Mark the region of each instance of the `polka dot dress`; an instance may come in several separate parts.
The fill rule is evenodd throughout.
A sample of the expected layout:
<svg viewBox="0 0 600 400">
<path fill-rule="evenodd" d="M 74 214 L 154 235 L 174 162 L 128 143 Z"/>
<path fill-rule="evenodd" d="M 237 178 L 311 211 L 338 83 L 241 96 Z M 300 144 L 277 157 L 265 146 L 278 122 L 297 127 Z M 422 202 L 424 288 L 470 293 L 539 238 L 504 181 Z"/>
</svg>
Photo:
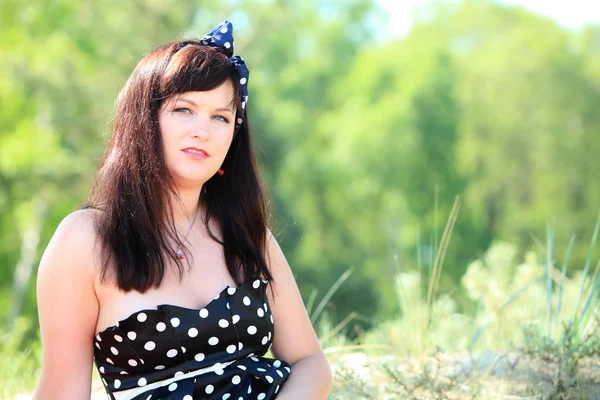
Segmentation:
<svg viewBox="0 0 600 400">
<path fill-rule="evenodd" d="M 269 308 L 266 290 L 268 281 L 258 279 L 247 282 L 236 288 L 227 287 L 202 309 L 190 309 L 168 304 L 160 305 L 155 309 L 138 311 L 96 335 L 94 342 L 94 359 L 110 400 L 191 400 L 208 399 L 255 400 L 274 399 L 291 372 L 290 366 L 285 361 L 262 357 L 271 347 L 273 336 L 273 318 Z"/>
</svg>

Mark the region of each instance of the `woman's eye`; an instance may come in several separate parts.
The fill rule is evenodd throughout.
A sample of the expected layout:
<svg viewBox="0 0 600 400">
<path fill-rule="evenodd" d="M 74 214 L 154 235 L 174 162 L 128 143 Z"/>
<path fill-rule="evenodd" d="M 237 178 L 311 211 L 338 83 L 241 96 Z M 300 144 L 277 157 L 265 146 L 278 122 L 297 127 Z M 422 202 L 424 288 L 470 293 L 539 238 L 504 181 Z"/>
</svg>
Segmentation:
<svg viewBox="0 0 600 400">
<path fill-rule="evenodd" d="M 218 115 L 214 117 L 226 123 L 229 123 L 229 121 L 226 117 L 221 115 Z"/>
<path fill-rule="evenodd" d="M 172 111 L 174 112 L 179 113 L 191 114 L 191 110 L 189 108 L 183 107 L 179 107 L 181 108 L 176 108 Z"/>
</svg>

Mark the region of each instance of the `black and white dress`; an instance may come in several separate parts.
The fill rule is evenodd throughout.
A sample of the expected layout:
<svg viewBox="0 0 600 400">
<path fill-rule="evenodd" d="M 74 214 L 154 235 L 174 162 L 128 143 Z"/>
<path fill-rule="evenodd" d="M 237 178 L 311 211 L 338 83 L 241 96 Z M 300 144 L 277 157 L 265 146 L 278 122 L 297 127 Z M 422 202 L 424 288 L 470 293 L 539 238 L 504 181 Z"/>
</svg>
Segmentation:
<svg viewBox="0 0 600 400">
<path fill-rule="evenodd" d="M 263 357 L 272 345 L 274 327 L 266 292 L 268 281 L 257 279 L 245 283 L 236 288 L 227 286 L 201 310 L 166 304 L 150 309 L 138 311 L 97 334 L 94 341 L 94 359 L 110 400 L 197 400 L 201 399 L 236 400 L 274 399 L 291 372 L 290 365 L 284 361 Z"/>
</svg>

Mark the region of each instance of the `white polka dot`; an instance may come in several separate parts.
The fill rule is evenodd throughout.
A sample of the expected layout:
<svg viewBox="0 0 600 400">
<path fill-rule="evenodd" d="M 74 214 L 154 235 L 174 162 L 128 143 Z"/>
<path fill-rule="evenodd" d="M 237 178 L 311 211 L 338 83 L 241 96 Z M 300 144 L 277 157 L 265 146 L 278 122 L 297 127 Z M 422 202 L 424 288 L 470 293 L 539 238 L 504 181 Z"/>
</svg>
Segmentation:
<svg viewBox="0 0 600 400">
<path fill-rule="evenodd" d="M 227 309 L 230 309 L 230 305 L 228 301 L 226 304 Z"/>
<path fill-rule="evenodd" d="M 138 380 L 138 386 L 144 386 L 148 383 L 147 382 L 146 378 L 143 378 L 143 377 Z"/>
<path fill-rule="evenodd" d="M 242 365 L 240 365 L 237 366 L 239 369 L 246 370 L 246 367 Z"/>
<path fill-rule="evenodd" d="M 225 319 L 220 319 L 218 323 L 220 327 L 225 328 L 227 328 L 229 326 L 229 322 Z"/>
<path fill-rule="evenodd" d="M 100 336 L 98 335 L 96 335 L 96 338 L 98 342 L 101 342 L 102 340 Z"/>
<path fill-rule="evenodd" d="M 95 343 L 95 345 L 100 351 L 101 349 L 99 343 Z"/>
<path fill-rule="evenodd" d="M 231 395 L 228 393 L 227 393 L 222 396 L 222 400 L 226 400 L 230 398 Z"/>
<path fill-rule="evenodd" d="M 260 285 L 260 279 L 259 281 L 258 279 L 254 281 L 253 284 L 253 288 L 258 289 Z"/>
<path fill-rule="evenodd" d="M 234 345 L 229 345 L 226 350 L 228 352 L 226 353 L 232 354 L 236 351 L 237 347 Z"/>
<path fill-rule="evenodd" d="M 272 313 L 270 316 L 270 320 L 272 324 L 274 324 L 273 317 Z"/>
<path fill-rule="evenodd" d="M 183 400 L 193 400 L 193 397 L 190 395 L 185 395 L 183 398 Z"/>
<path fill-rule="evenodd" d="M 147 351 L 151 351 L 155 349 L 156 345 L 153 341 L 148 341 L 144 346 L 144 347 Z"/>
<path fill-rule="evenodd" d="M 190 328 L 188 331 L 188 335 L 193 338 L 194 336 L 195 338 L 198 334 L 198 330 L 195 328 Z"/>
<path fill-rule="evenodd" d="M 107 358 L 106 361 L 107 362 L 110 364 L 113 364 L 114 366 L 114 362 L 109 358 Z"/>
<path fill-rule="evenodd" d="M 121 381 L 119 379 L 115 379 L 114 383 L 114 387 L 117 389 L 121 386 Z"/>
<path fill-rule="evenodd" d="M 122 375 L 126 375 L 129 374 L 125 371 L 121 371 L 120 374 Z"/>
<path fill-rule="evenodd" d="M 104 367 L 100 367 L 99 370 L 99 372 L 104 374 L 105 372 L 105 368 Z"/>
<path fill-rule="evenodd" d="M 222 33 L 227 33 L 228 31 L 227 27 L 223 27 L 220 31 Z"/>
<path fill-rule="evenodd" d="M 114 335 L 114 339 L 118 342 L 123 342 L 123 338 L 119 335 Z"/>
<path fill-rule="evenodd" d="M 267 305 L 268 304 L 264 303 L 264 311 L 267 312 L 268 310 Z"/>
<path fill-rule="evenodd" d="M 118 350 L 114 347 L 111 347 L 110 350 L 114 355 L 118 355 L 119 354 Z"/>
<path fill-rule="evenodd" d="M 291 369 L 288 367 L 284 367 L 285 370 L 289 373 L 291 373 Z"/>
<path fill-rule="evenodd" d="M 219 298 L 220 297 L 220 293 L 216 295 L 213 299 L 215 300 Z"/>
<path fill-rule="evenodd" d="M 173 383 L 168 386 L 168 390 L 172 392 L 176 390 L 178 385 L 175 382 Z"/>
<path fill-rule="evenodd" d="M 262 368 L 257 368 L 257 371 L 262 372 L 266 372 L 266 369 Z"/>
<path fill-rule="evenodd" d="M 231 46 L 232 45 L 228 42 L 225 42 L 224 45 L 225 48 L 229 49 Z"/>
<path fill-rule="evenodd" d="M 242 101 L 242 109 L 245 109 L 246 104 L 245 100 L 243 103 Z"/>
<path fill-rule="evenodd" d="M 201 318 L 205 318 L 209 315 L 208 311 L 204 308 L 200 310 L 199 315 Z"/>
<path fill-rule="evenodd" d="M 234 315 L 233 314 L 232 319 L 233 324 L 235 324 L 240 320 L 240 316 L 238 315 Z"/>
<path fill-rule="evenodd" d="M 203 361 L 205 357 L 206 356 L 202 353 L 199 353 L 195 355 L 194 359 L 199 362 Z"/>
<path fill-rule="evenodd" d="M 239 384 L 241 381 L 241 380 L 240 376 L 236 375 L 232 378 L 232 383 L 235 385 Z"/>
<path fill-rule="evenodd" d="M 167 352 L 167 357 L 171 358 L 175 357 L 178 353 L 179 352 L 175 349 L 172 349 Z"/>
<path fill-rule="evenodd" d="M 235 294 L 236 290 L 236 288 L 232 287 L 231 287 L 227 289 L 228 294 L 231 295 Z"/>
<path fill-rule="evenodd" d="M 283 373 L 279 370 L 276 370 L 277 374 L 281 377 L 283 378 L 284 377 Z"/>
<path fill-rule="evenodd" d="M 245 83 L 246 85 L 247 79 L 244 77 L 240 79 L 240 84 L 244 85 Z"/>
<path fill-rule="evenodd" d="M 135 340 L 137 336 L 137 334 L 135 332 L 131 331 L 132 332 L 128 332 L 127 337 L 131 340 Z"/>
<path fill-rule="evenodd" d="M 155 370 L 161 370 L 165 368 L 165 366 L 161 365 L 157 365 L 155 368 Z"/>
<path fill-rule="evenodd" d="M 174 327 L 178 327 L 180 323 L 180 320 L 177 318 L 172 318 L 170 321 L 172 326 Z"/>
<path fill-rule="evenodd" d="M 220 368 L 218 368 L 214 370 L 214 373 L 218 375 L 222 375 L 224 373 L 224 369 Z M 218 363 L 215 365 L 219 364 L 221 363 Z"/>
<path fill-rule="evenodd" d="M 215 346 L 213 345 L 217 345 L 219 342 L 218 338 L 213 336 L 214 337 L 211 337 L 208 341 L 209 344 Z"/>
<path fill-rule="evenodd" d="M 276 390 L 275 388 L 275 393 L 276 395 L 280 387 L 280 385 L 277 385 Z"/>
<path fill-rule="evenodd" d="M 248 327 L 247 331 L 250 335 L 254 335 L 257 331 L 257 328 L 254 326 L 252 325 Z"/>
<path fill-rule="evenodd" d="M 249 306 L 251 303 L 250 298 L 247 296 L 246 295 L 243 299 L 243 301 L 244 305 Z"/>
<path fill-rule="evenodd" d="M 258 358 L 254 357 L 250 357 L 252 361 L 253 359 L 254 362 L 258 362 L 260 360 Z"/>
<path fill-rule="evenodd" d="M 174 375 L 174 377 L 176 377 L 184 375 L 184 372 L 180 371 L 177 371 Z"/>
<path fill-rule="evenodd" d="M 181 348 L 183 353 L 186 353 L 186 348 L 182 346 Z"/>
<path fill-rule="evenodd" d="M 142 313 L 138 314 L 137 318 L 139 322 L 145 322 L 147 318 L 147 315 L 145 313 Z"/>
<path fill-rule="evenodd" d="M 238 124 L 242 124 L 243 123 L 243 119 L 242 118 L 238 118 L 237 121 Z"/>
<path fill-rule="evenodd" d="M 250 394 L 251 394 L 252 391 L 251 386 L 248 386 L 248 390 L 247 393 Z"/>
<path fill-rule="evenodd" d="M 240 341 L 238 344 L 238 350 L 242 350 L 243 346 L 243 345 Z"/>
<path fill-rule="evenodd" d="M 153 395 L 149 395 L 146 399 L 147 400 L 151 400 L 152 396 Z M 111 400 L 113 399 L 108 399 Z"/>
<path fill-rule="evenodd" d="M 268 332 L 268 339 L 271 340 L 271 332 Z"/>
<path fill-rule="evenodd" d="M 276 360 L 273 362 L 273 366 L 276 368 L 279 368 L 281 366 L 281 362 L 280 360 Z"/>
<path fill-rule="evenodd" d="M 134 367 L 138 365 L 137 361 L 133 359 L 129 359 L 131 360 L 128 360 L 128 363 L 129 365 Z"/>
<path fill-rule="evenodd" d="M 205 392 L 208 394 L 210 394 L 214 391 L 214 387 L 213 385 L 209 385 L 205 388 Z"/>
<path fill-rule="evenodd" d="M 264 338 L 263 336 L 262 342 L 261 340 L 262 345 L 266 345 L 267 341 L 268 343 L 268 338 L 266 335 Z"/>
<path fill-rule="evenodd" d="M 166 328 L 166 324 L 162 322 L 160 322 L 156 325 L 156 329 L 160 332 L 164 331 Z"/>
<path fill-rule="evenodd" d="M 258 308 L 257 311 L 257 313 L 259 317 L 263 317 L 264 316 L 264 312 L 262 308 Z"/>
<path fill-rule="evenodd" d="M 271 376 L 267 375 L 266 374 L 265 378 L 269 383 L 273 383 L 273 378 Z"/>
<path fill-rule="evenodd" d="M 262 400 L 265 399 L 266 395 L 265 393 L 260 393 L 257 397 L 258 400 Z"/>
</svg>

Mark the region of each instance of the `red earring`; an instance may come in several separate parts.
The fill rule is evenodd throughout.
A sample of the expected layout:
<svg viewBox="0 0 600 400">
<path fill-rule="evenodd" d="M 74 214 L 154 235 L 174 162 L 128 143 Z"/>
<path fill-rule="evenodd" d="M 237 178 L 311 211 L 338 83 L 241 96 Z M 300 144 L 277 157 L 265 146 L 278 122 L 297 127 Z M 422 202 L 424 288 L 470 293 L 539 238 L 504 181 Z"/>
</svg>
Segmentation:
<svg viewBox="0 0 600 400">
<path fill-rule="evenodd" d="M 218 174 L 222 176 L 224 174 L 224 170 L 220 169 L 216 172 L 218 172 Z"/>
</svg>

